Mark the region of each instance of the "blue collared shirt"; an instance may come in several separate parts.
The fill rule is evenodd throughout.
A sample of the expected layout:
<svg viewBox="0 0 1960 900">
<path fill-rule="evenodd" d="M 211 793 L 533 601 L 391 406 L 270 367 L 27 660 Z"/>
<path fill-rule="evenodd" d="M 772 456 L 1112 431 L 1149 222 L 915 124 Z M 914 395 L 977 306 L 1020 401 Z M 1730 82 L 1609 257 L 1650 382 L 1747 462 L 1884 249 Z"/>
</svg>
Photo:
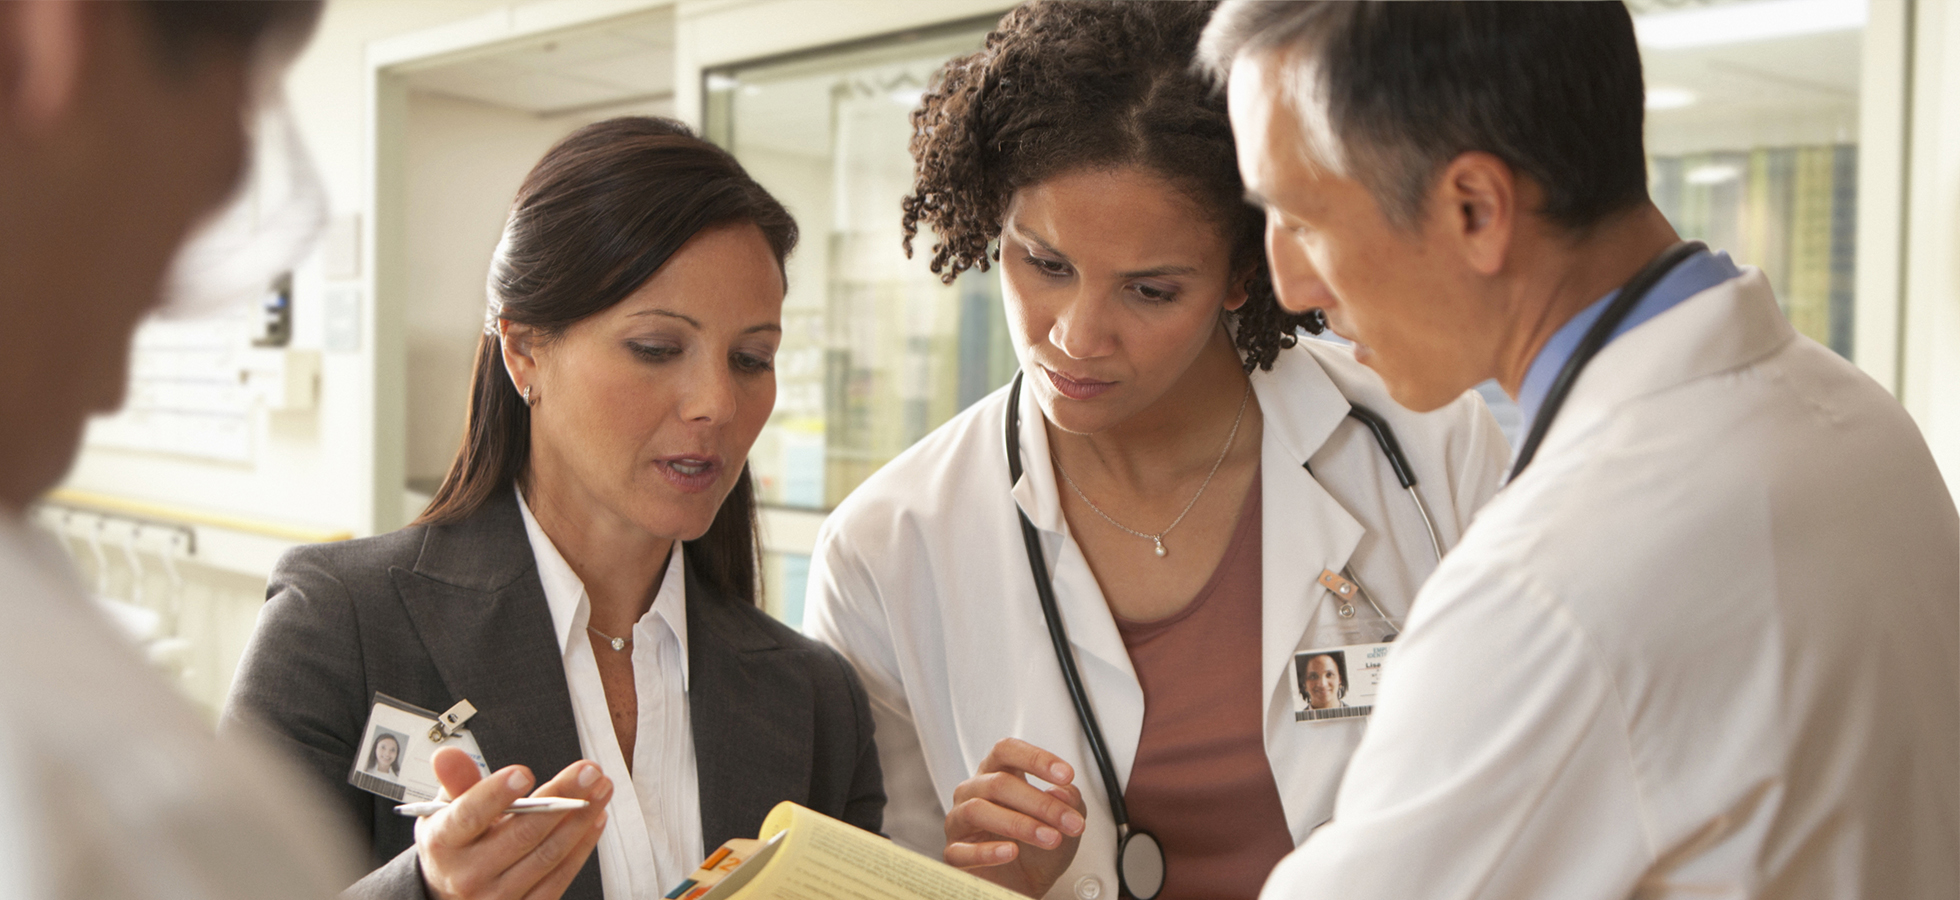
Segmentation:
<svg viewBox="0 0 1960 900">
<path fill-rule="evenodd" d="M 1727 253 L 1703 250 L 1688 257 L 1663 277 L 1609 336 L 1607 343 L 1694 295 L 1739 276 L 1740 272 Z M 1574 316 L 1549 339 L 1532 362 L 1520 387 L 1517 401 L 1525 428 L 1523 433 L 1528 434 L 1552 385 L 1584 335 L 1619 292 L 1615 289 Z"/>
</svg>

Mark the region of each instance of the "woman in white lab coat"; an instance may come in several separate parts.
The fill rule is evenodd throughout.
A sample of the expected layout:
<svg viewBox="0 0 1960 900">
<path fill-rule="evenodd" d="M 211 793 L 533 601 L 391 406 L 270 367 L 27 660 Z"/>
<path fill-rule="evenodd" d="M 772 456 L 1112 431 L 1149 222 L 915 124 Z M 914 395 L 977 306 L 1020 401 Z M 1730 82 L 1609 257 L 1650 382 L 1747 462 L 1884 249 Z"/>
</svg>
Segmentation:
<svg viewBox="0 0 1960 900">
<path fill-rule="evenodd" d="M 808 628 L 852 660 L 869 690 L 889 802 L 884 823 L 899 842 L 1034 896 L 1117 896 L 1115 815 L 1050 639 L 1020 516 L 1026 515 L 1133 827 L 1156 835 L 1168 862 L 1162 897 L 1251 897 L 1273 865 L 1330 814 L 1335 787 L 1366 722 L 1354 679 L 1340 715 L 1296 718 L 1296 652 L 1379 643 L 1393 636 L 1418 586 L 1499 483 L 1506 446 L 1475 395 L 1426 416 L 1401 410 L 1348 347 L 1293 337 L 1308 322 L 1278 309 L 1263 261 L 1261 216 L 1244 204 L 1224 105 L 1187 68 L 1210 4 L 1031 4 L 1008 14 L 981 53 L 949 63 L 915 115 L 916 189 L 905 205 L 908 234 L 923 221 L 938 234 L 931 265 L 947 279 L 997 258 L 1022 376 L 937 430 L 865 482 L 831 516 L 820 537 L 810 581 Z M 1411 497 L 1355 408 L 1377 412 L 1398 436 L 1428 516 Z"/>
</svg>

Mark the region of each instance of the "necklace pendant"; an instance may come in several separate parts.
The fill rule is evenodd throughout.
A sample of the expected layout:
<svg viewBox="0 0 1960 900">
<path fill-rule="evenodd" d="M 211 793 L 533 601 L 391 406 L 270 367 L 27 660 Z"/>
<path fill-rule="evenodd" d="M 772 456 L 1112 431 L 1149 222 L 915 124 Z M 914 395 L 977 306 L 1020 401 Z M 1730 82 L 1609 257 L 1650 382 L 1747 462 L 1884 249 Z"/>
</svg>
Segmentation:
<svg viewBox="0 0 1960 900">
<path fill-rule="evenodd" d="M 620 651 L 624 649 L 626 642 L 625 638 L 618 638 L 616 637 L 611 639 L 610 643 L 611 647 L 614 651 Z"/>
<path fill-rule="evenodd" d="M 1167 551 L 1163 543 L 1161 536 L 1153 538 L 1155 545 L 1154 553 L 1157 557 L 1161 558 L 1167 556 Z"/>
</svg>

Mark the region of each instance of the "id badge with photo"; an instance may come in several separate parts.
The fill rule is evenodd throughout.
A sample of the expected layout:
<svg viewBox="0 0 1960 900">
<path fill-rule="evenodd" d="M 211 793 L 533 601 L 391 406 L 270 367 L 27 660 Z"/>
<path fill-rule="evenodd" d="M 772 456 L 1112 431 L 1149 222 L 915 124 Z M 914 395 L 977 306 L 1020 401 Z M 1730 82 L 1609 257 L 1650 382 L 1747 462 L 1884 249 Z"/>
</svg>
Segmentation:
<svg viewBox="0 0 1960 900">
<path fill-rule="evenodd" d="M 485 777 L 491 773 L 473 735 L 459 724 L 475 711 L 465 703 L 457 705 L 468 710 L 459 715 L 456 708 L 442 715 L 376 692 L 375 699 L 348 781 L 358 788 L 402 803 L 435 799 L 441 789 L 430 760 L 437 748 L 454 746 L 466 751 Z"/>
<path fill-rule="evenodd" d="M 1294 654 L 1291 682 L 1295 722 L 1319 722 L 1366 716 L 1371 714 L 1382 668 L 1392 643 L 1365 643 L 1305 650 Z"/>
</svg>

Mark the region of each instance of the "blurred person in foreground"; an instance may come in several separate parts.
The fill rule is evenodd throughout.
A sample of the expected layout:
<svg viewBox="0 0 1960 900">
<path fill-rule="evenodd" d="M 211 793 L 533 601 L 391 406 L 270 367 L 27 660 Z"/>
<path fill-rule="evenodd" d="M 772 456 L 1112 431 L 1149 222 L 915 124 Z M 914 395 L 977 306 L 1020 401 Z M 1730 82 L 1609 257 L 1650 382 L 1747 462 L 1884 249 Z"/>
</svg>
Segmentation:
<svg viewBox="0 0 1960 900">
<path fill-rule="evenodd" d="M 166 272 L 189 231 L 230 197 L 247 162 L 247 123 L 309 32 L 319 9 L 315 3 L 119 2 L 12 2 L 0 4 L 0 318 L 0 423 L 0 618 L 0 869 L 0 897 L 201 898 L 325 897 L 343 881 L 350 850 L 307 793 L 253 745 L 216 743 L 209 727 L 98 617 L 56 546 L 30 534 L 22 515 L 71 465 L 86 416 L 119 406 L 132 331 L 157 304 Z"/>
<path fill-rule="evenodd" d="M 1960 684 L 1956 684 L 1960 541 L 1953 501 L 1918 430 L 1893 397 L 1849 363 L 1791 329 L 1762 273 L 1680 238 L 1646 194 L 1641 65 L 1631 18 L 1621 3 L 1297 3 L 1228 3 L 1209 24 L 1202 57 L 1227 88 L 1246 184 L 1268 215 L 1268 248 L 1283 305 L 1319 309 L 1408 407 L 1433 408 L 1488 377 L 1517 399 L 1531 428 L 1510 479 L 1423 588 L 1379 684 L 1373 722 L 1342 782 L 1333 817 L 1276 869 L 1263 895 L 1367 898 L 1951 898 L 1956 896 L 1956 778 L 1960 778 Z"/>
</svg>

